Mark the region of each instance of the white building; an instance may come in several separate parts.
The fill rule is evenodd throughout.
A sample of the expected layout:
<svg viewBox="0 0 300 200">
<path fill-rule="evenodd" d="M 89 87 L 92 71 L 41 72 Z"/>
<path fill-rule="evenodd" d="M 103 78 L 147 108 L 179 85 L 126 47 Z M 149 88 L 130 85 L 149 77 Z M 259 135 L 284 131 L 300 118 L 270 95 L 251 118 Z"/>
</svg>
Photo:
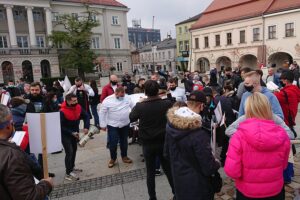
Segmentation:
<svg viewBox="0 0 300 200">
<path fill-rule="evenodd" d="M 192 47 L 191 64 L 190 68 L 192 71 L 196 70 L 204 72 L 215 66 L 219 69 L 222 66 L 242 66 L 247 66 L 255 68 L 263 64 L 265 66 L 271 64 L 275 64 L 279 67 L 285 67 L 294 60 L 300 62 L 300 35 L 298 29 L 300 29 L 300 0 L 294 0 L 285 1 L 279 0 L 264 0 L 232 1 L 214 0 L 199 19 L 192 27 L 191 31 L 193 44 Z"/>
<path fill-rule="evenodd" d="M 139 48 L 140 56 L 140 62 L 142 67 L 149 70 L 149 71 L 153 71 L 157 70 L 158 67 L 166 71 L 172 72 L 176 72 L 176 39 L 168 38 L 160 42 L 159 42 L 152 44 L 147 45 L 140 49 Z"/>
<path fill-rule="evenodd" d="M 0 73 L 0 82 L 6 82 L 11 79 L 16 81 L 23 76 L 27 81 L 39 81 L 41 77 L 58 77 L 60 73 L 58 54 L 68 49 L 63 43 L 58 49 L 53 48 L 53 45 L 47 41 L 47 36 L 51 34 L 53 30 L 63 30 L 63 26 L 57 26 L 56 22 L 61 14 L 71 14 L 75 16 L 83 16 L 86 9 L 81 0 L 0 0 L 0 62 L 1 66 Z M 114 0 L 102 1 L 98 0 L 88 1 L 91 9 L 97 11 L 97 16 L 94 18 L 99 21 L 100 25 L 93 30 L 94 35 L 92 37 L 91 47 L 95 52 L 98 57 L 97 59 L 101 64 L 102 70 L 107 70 L 114 66 L 118 72 L 130 70 L 131 62 L 128 38 L 127 17 L 128 8 L 124 5 Z"/>
</svg>

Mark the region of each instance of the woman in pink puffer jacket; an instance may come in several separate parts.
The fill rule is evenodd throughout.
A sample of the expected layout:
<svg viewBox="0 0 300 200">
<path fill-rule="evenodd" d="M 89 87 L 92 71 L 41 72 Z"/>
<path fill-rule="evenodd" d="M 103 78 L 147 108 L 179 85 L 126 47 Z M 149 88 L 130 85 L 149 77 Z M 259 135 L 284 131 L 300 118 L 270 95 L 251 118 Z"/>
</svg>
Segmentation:
<svg viewBox="0 0 300 200">
<path fill-rule="evenodd" d="M 287 167 L 290 148 L 290 141 L 284 129 L 273 122 L 272 117 L 272 113 L 271 106 L 268 100 L 262 93 L 255 93 L 247 99 L 245 111 L 246 120 L 240 124 L 237 131 L 232 137 L 230 141 L 227 157 L 224 169 L 227 175 L 235 180 L 237 191 L 237 200 L 252 199 L 262 199 L 283 200 L 285 196 L 283 174 L 284 169 Z"/>
</svg>

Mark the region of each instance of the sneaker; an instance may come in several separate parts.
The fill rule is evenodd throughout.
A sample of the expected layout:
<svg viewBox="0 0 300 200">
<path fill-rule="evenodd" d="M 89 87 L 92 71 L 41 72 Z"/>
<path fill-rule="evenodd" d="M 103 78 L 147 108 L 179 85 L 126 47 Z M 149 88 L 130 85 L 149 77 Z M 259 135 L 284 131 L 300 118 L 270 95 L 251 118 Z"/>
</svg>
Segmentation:
<svg viewBox="0 0 300 200">
<path fill-rule="evenodd" d="M 69 173 L 71 174 L 66 174 L 65 179 L 71 181 L 75 181 L 79 180 L 79 177 L 73 172 Z"/>
<path fill-rule="evenodd" d="M 111 159 L 108 164 L 108 167 L 111 168 L 115 165 L 115 160 Z"/>
<path fill-rule="evenodd" d="M 81 169 L 73 168 L 73 171 L 71 172 L 78 173 L 82 173 L 84 171 Z"/>
<path fill-rule="evenodd" d="M 160 169 L 156 169 L 155 172 L 155 176 L 161 176 L 162 174 Z"/>
<path fill-rule="evenodd" d="M 131 159 L 127 157 L 123 157 L 122 159 L 124 163 L 129 163 L 127 164 L 132 163 L 132 160 Z"/>
</svg>

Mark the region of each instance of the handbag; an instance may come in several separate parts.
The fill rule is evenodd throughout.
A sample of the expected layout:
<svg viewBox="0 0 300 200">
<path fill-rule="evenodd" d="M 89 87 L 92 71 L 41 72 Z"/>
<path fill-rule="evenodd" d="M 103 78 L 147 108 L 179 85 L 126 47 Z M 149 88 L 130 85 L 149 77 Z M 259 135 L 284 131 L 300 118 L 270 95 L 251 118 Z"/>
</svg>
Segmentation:
<svg viewBox="0 0 300 200">
<path fill-rule="evenodd" d="M 221 191 L 223 184 L 223 178 L 222 180 L 221 176 L 219 172 L 217 172 L 211 176 L 211 182 L 214 194 L 215 193 L 219 193 Z"/>
</svg>

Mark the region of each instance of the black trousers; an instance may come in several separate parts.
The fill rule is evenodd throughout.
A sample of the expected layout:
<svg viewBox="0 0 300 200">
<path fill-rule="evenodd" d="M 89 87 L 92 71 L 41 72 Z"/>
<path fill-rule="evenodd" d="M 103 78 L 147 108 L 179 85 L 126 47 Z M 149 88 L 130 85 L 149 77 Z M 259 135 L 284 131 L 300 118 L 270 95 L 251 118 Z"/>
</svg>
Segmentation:
<svg viewBox="0 0 300 200">
<path fill-rule="evenodd" d="M 65 152 L 65 160 L 66 174 L 70 174 L 73 170 L 75 166 L 75 161 L 77 149 L 77 142 L 75 137 L 62 134 L 62 142 Z"/>
<path fill-rule="evenodd" d="M 156 200 L 155 181 L 156 157 L 157 159 L 157 156 L 160 160 L 162 168 L 167 177 L 169 183 L 171 187 L 173 194 L 175 194 L 174 189 L 173 180 L 171 172 L 170 162 L 163 157 L 163 152 L 164 144 L 158 144 L 154 143 L 156 144 L 144 144 L 143 147 L 143 152 L 145 160 L 146 165 L 147 177 L 147 181 L 148 195 L 149 193 L 150 200 Z"/>
<path fill-rule="evenodd" d="M 237 190 L 236 196 L 236 200 L 285 200 L 285 190 L 283 185 L 283 188 L 281 192 L 277 195 L 272 197 L 262 198 L 249 198 L 245 196 L 239 191 Z"/>
</svg>

